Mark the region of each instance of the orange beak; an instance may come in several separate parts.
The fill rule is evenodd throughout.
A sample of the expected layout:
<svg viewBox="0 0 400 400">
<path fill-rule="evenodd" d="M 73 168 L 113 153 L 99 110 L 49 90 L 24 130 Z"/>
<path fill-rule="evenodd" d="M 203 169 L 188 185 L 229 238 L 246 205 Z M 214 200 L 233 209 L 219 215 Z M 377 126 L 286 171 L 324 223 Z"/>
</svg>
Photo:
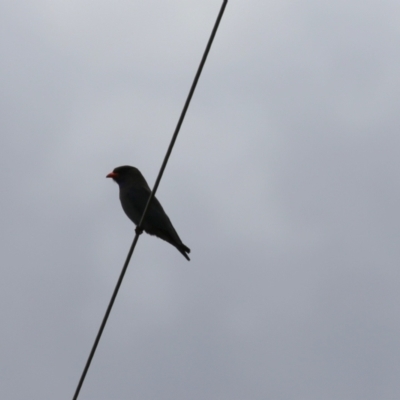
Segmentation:
<svg viewBox="0 0 400 400">
<path fill-rule="evenodd" d="M 107 178 L 113 178 L 113 179 L 117 177 L 118 175 L 117 173 L 113 172 L 109 173 L 106 177 Z"/>
</svg>

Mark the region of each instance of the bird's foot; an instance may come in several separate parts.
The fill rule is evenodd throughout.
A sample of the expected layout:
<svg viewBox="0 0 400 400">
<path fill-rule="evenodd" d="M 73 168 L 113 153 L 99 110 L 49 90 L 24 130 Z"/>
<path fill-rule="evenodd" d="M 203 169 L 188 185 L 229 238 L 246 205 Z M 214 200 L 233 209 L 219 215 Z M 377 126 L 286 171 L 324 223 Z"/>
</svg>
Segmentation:
<svg viewBox="0 0 400 400">
<path fill-rule="evenodd" d="M 135 230 L 135 231 L 137 235 L 141 235 L 143 232 L 143 228 L 136 227 Z"/>
</svg>

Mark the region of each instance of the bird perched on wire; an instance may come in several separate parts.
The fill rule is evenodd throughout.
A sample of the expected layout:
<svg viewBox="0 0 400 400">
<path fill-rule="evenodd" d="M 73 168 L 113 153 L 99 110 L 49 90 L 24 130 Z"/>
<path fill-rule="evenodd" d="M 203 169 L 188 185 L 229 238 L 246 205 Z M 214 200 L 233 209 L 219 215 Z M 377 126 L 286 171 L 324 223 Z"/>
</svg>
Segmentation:
<svg viewBox="0 0 400 400">
<path fill-rule="evenodd" d="M 120 193 L 119 195 L 122 207 L 127 216 L 133 221 L 135 225 L 139 224 L 141 218 L 151 192 L 151 191 L 145 179 L 141 173 L 137 168 L 130 166 L 121 166 L 116 168 L 105 177 L 111 178 L 119 185 Z M 143 230 L 149 234 L 154 235 L 166 241 L 178 249 L 188 261 L 190 259 L 186 253 L 190 253 L 190 249 L 182 243 L 169 218 L 163 209 L 159 201 L 154 197 L 151 202 L 143 223 Z"/>
</svg>

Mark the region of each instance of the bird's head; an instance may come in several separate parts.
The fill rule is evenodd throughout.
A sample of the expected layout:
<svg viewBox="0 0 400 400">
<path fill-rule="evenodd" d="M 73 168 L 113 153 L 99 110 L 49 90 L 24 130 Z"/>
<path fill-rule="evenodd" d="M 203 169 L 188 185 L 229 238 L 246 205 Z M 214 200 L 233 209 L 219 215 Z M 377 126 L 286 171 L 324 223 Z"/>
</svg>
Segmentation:
<svg viewBox="0 0 400 400">
<path fill-rule="evenodd" d="M 116 168 L 110 173 L 106 176 L 108 178 L 112 178 L 116 183 L 120 184 L 136 182 L 140 182 L 144 179 L 142 175 L 138 169 L 134 167 L 130 166 L 121 166 Z"/>
</svg>

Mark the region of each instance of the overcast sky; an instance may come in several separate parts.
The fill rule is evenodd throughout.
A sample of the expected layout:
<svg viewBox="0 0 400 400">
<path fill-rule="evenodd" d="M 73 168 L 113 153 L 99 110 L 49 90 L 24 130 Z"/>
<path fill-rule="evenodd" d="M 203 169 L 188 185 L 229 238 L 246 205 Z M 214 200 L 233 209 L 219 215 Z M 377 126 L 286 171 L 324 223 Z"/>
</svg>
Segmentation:
<svg viewBox="0 0 400 400">
<path fill-rule="evenodd" d="M 184 243 L 192 249 L 190 263 L 169 244 L 145 234 L 141 237 L 79 398 L 89 400 L 392 400 L 400 399 L 400 228 L 400 134 L 400 4 L 398 0 L 230 1 L 157 195 Z M 2 272 L 0 282 L 0 398 L 10 400 L 36 399 L 47 400 L 71 399 L 134 235 L 134 226 L 120 208 L 117 185 L 105 177 L 113 168 L 126 164 L 138 166 L 152 187 L 221 3 L 213 0 L 114 1 L 108 0 L 0 1 L 0 141 L 2 204 L 0 211 Z"/>
</svg>

